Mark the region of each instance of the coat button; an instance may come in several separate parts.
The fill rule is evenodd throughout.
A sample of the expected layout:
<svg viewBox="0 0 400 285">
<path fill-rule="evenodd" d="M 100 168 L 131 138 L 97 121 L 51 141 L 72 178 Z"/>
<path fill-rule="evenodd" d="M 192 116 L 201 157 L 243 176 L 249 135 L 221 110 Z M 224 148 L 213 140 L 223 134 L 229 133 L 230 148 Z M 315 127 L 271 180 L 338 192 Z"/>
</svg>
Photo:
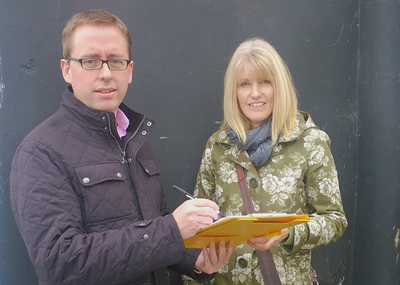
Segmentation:
<svg viewBox="0 0 400 285">
<path fill-rule="evenodd" d="M 148 133 L 146 131 L 142 131 L 142 135 L 146 135 Z"/>
<path fill-rule="evenodd" d="M 149 237 L 149 236 L 147 233 L 143 235 L 143 237 L 146 241 Z"/>
<path fill-rule="evenodd" d="M 117 177 L 121 178 L 122 176 L 122 174 L 118 172 L 116 175 L 117 175 Z"/>
<path fill-rule="evenodd" d="M 251 188 L 256 188 L 258 185 L 257 179 L 253 178 L 251 178 L 249 182 Z"/>
<path fill-rule="evenodd" d="M 85 177 L 82 179 L 83 183 L 88 184 L 90 181 L 91 180 L 87 177 Z"/>
<path fill-rule="evenodd" d="M 247 268 L 248 264 L 248 262 L 243 258 L 239 258 L 238 263 L 241 268 Z"/>
<path fill-rule="evenodd" d="M 152 122 L 147 122 L 147 126 L 149 126 L 149 128 L 152 124 Z"/>
</svg>

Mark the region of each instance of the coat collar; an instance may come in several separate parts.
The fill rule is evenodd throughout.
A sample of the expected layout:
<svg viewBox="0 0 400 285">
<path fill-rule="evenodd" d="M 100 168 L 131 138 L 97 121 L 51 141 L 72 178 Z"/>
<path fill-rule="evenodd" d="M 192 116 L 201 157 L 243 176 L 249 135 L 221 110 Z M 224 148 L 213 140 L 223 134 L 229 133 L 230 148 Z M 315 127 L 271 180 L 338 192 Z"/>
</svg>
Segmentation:
<svg viewBox="0 0 400 285">
<path fill-rule="evenodd" d="M 302 135 L 304 131 L 310 128 L 314 128 L 318 127 L 316 125 L 311 118 L 310 114 L 306 112 L 302 111 L 298 111 L 297 115 L 296 115 L 294 127 L 287 135 L 280 136 L 277 143 L 294 141 L 296 140 Z"/>
<path fill-rule="evenodd" d="M 217 143 L 228 152 L 227 154 L 234 162 L 238 163 L 243 167 L 250 170 L 253 166 L 249 159 L 247 151 L 242 151 L 231 141 L 227 135 L 225 130 L 219 130 L 212 135 L 210 139 L 212 143 Z M 309 113 L 302 111 L 298 111 L 297 115 L 296 115 L 294 127 L 287 135 L 283 135 L 279 137 L 277 145 L 275 145 L 271 156 L 273 156 L 276 151 L 275 150 L 280 143 L 284 143 L 297 140 L 302 135 L 304 131 L 310 128 L 315 128 L 317 127 L 314 122 L 313 122 Z"/>
<path fill-rule="evenodd" d="M 106 127 L 110 126 L 112 128 L 112 132 L 114 132 L 114 127 L 116 134 L 115 120 L 115 116 L 113 112 L 106 112 L 93 109 L 89 108 L 79 100 L 73 95 L 73 91 L 71 86 L 68 86 L 65 91 L 62 97 L 61 102 L 60 111 L 68 110 L 73 115 L 71 119 L 72 119 L 79 124 L 83 125 L 86 129 L 99 130 L 107 133 L 111 132 Z M 119 107 L 125 114 L 128 118 L 130 122 L 129 129 L 137 129 L 143 120 L 144 115 L 136 112 L 131 109 L 123 103 Z"/>
</svg>

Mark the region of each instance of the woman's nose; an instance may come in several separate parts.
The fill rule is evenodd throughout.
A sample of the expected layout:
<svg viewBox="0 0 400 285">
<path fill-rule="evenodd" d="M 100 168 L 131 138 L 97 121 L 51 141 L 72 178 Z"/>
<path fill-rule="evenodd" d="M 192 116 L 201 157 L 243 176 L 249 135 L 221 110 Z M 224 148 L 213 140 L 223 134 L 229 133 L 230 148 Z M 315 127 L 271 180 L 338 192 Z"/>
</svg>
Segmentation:
<svg viewBox="0 0 400 285">
<path fill-rule="evenodd" d="M 252 94 L 250 94 L 254 97 L 258 97 L 260 94 L 260 89 L 258 88 L 260 88 L 259 84 L 255 83 L 254 83 L 252 87 Z"/>
</svg>

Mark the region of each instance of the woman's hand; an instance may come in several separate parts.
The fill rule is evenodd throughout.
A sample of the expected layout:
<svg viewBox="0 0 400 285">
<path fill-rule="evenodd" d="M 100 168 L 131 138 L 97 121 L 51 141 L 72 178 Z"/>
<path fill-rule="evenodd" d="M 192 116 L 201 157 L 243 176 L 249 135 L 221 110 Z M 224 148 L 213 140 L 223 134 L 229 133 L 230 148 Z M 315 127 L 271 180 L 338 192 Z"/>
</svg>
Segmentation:
<svg viewBox="0 0 400 285">
<path fill-rule="evenodd" d="M 221 241 L 217 250 L 214 243 L 210 244 L 209 248 L 203 247 L 203 249 L 196 261 L 195 265 L 195 269 L 205 273 L 210 274 L 217 272 L 221 268 L 222 268 L 229 259 L 234 249 L 234 245 L 233 241 L 229 241 L 227 249 L 225 246 L 225 242 Z"/>
<path fill-rule="evenodd" d="M 280 231 L 282 232 L 278 235 L 274 236 L 270 238 L 266 238 L 266 236 L 265 235 L 253 238 L 247 241 L 247 244 L 251 246 L 253 248 L 257 250 L 262 251 L 268 250 L 273 247 L 276 246 L 282 242 L 280 241 L 282 241 L 289 236 L 289 230 L 290 229 L 286 228 Z"/>
</svg>

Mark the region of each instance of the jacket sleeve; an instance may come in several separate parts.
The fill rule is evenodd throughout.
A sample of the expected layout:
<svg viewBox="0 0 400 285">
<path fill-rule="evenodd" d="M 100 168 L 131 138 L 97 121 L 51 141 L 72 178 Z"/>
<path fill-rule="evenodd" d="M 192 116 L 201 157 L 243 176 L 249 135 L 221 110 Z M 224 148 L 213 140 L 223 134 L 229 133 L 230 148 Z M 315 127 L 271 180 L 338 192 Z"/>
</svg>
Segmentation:
<svg viewBox="0 0 400 285">
<path fill-rule="evenodd" d="M 317 129 L 313 129 L 305 132 L 304 142 L 304 146 L 308 153 L 308 162 L 306 174 L 304 178 L 307 201 L 307 206 L 310 211 L 309 216 L 313 220 L 305 224 L 296 225 L 294 228 L 294 243 L 293 248 L 289 250 L 291 254 L 295 254 L 303 250 L 310 250 L 317 247 L 331 243 L 335 241 L 342 236 L 348 224 L 343 208 L 336 167 L 330 148 L 330 139 L 326 133 Z"/>
<path fill-rule="evenodd" d="M 172 215 L 168 214 L 152 220 L 137 222 L 118 230 L 110 230 L 102 232 L 86 233 L 83 228 L 80 202 L 71 186 L 66 170 L 58 157 L 48 148 L 37 142 L 28 141 L 21 145 L 14 156 L 10 179 L 10 195 L 13 212 L 18 226 L 30 257 L 34 265 L 40 283 L 47 284 L 114 284 L 138 277 L 153 270 L 177 263 L 184 259 L 186 252 L 175 221 Z"/>
<path fill-rule="evenodd" d="M 214 278 L 215 274 L 209 274 L 203 273 L 199 274 L 194 271 L 195 267 L 194 266 L 199 254 L 202 254 L 200 249 L 187 249 L 187 253 L 186 258 L 178 263 L 171 266 L 169 268 L 179 273 L 187 276 L 191 278 L 197 282 L 198 284 L 202 284 L 207 282 Z"/>
</svg>

